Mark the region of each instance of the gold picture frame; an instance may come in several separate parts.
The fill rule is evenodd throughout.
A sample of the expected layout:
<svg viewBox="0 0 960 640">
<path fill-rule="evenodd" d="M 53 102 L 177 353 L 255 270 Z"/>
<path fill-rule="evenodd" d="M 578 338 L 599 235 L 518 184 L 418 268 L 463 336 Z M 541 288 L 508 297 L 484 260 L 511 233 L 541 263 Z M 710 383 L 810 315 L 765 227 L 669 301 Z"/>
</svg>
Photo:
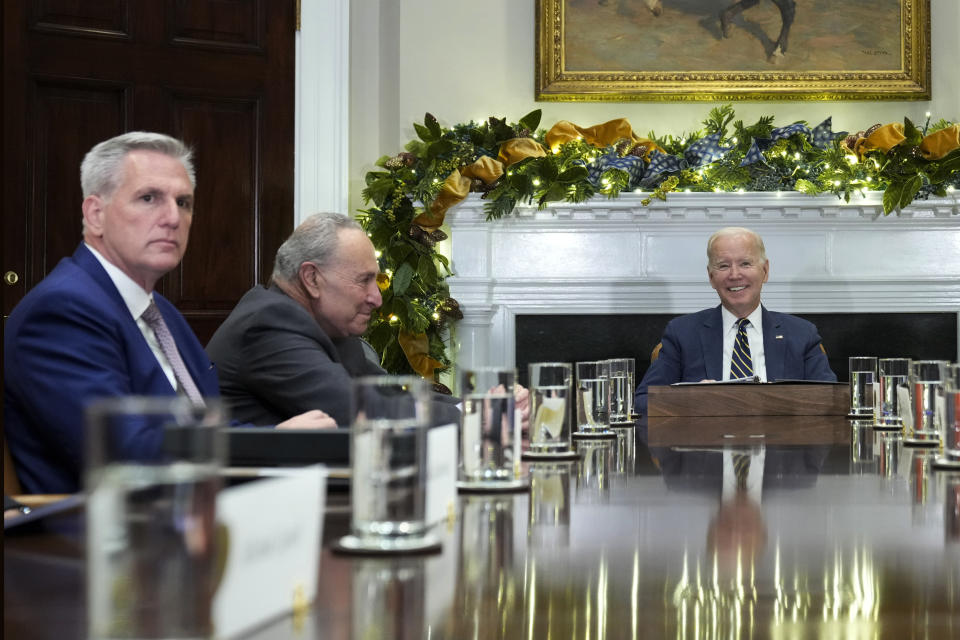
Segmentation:
<svg viewBox="0 0 960 640">
<path fill-rule="evenodd" d="M 536 101 L 917 100 L 930 100 L 930 0 L 779 0 L 775 2 L 696 0 L 538 0 L 536 10 Z M 775 39 L 787 18 L 778 8 L 781 3 L 795 7 L 789 26 L 789 47 L 777 52 Z M 722 19 L 724 8 L 735 4 L 741 7 Z"/>
</svg>

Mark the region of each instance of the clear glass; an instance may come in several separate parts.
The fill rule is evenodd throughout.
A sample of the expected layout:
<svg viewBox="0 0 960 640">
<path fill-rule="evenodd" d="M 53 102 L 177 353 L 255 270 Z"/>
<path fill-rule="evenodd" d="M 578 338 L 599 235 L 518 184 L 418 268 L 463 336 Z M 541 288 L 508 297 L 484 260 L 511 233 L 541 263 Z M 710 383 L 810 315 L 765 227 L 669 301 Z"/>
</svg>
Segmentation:
<svg viewBox="0 0 960 640">
<path fill-rule="evenodd" d="M 576 463 L 567 462 L 563 463 L 540 462 L 529 465 L 530 488 L 528 531 L 528 542 L 532 548 L 569 548 L 570 540 L 571 486 Z"/>
<path fill-rule="evenodd" d="M 876 393 L 875 384 L 877 380 L 877 357 L 849 357 L 850 403 L 850 415 L 874 416 L 876 403 Z"/>
<path fill-rule="evenodd" d="M 536 454 L 550 454 L 569 453 L 571 449 L 572 381 L 572 366 L 568 363 L 530 363 L 529 370 L 531 406 L 530 411 L 529 441 L 530 451 Z"/>
<path fill-rule="evenodd" d="M 621 425 L 628 426 L 633 426 L 632 415 L 633 386 L 631 384 L 631 365 L 632 359 L 622 358 L 608 360 L 609 372 L 609 422 L 611 426 Z"/>
<path fill-rule="evenodd" d="M 882 426 L 897 427 L 902 427 L 902 420 L 897 389 L 901 385 L 907 384 L 911 360 L 907 358 L 883 358 L 878 360 L 879 383 L 878 388 L 877 424 Z"/>
<path fill-rule="evenodd" d="M 463 404 L 460 438 L 460 453 L 459 480 L 472 486 L 511 484 L 517 482 L 521 477 L 520 434 L 520 424 L 515 418 L 515 391 L 517 374 L 515 368 L 503 367 L 483 367 L 461 371 L 460 376 L 460 394 Z"/>
<path fill-rule="evenodd" d="M 212 638 L 212 601 L 216 587 L 219 552 L 216 528 L 216 501 L 225 451 L 223 427 L 229 423 L 221 401 L 207 398 L 205 407 L 195 407 L 186 397 L 113 397 L 93 403 L 87 411 L 85 487 L 88 495 L 86 517 L 88 633 L 89 638 Z"/>
<path fill-rule="evenodd" d="M 935 360 L 920 360 L 911 362 L 909 382 L 911 394 L 913 421 L 913 429 L 912 438 L 919 440 L 935 440 L 940 438 L 937 422 L 937 399 L 942 390 L 945 361 Z"/>
<path fill-rule="evenodd" d="M 422 547 L 429 533 L 425 518 L 426 500 L 426 431 L 430 423 L 430 400 L 429 389 L 425 380 L 414 376 L 373 376 L 356 379 L 353 384 L 351 438 L 351 537 L 340 541 L 344 546 L 388 551 Z"/>
<path fill-rule="evenodd" d="M 609 360 L 580 362 L 576 363 L 577 383 L 577 431 L 581 433 L 607 432 L 610 422 L 609 417 L 610 399 Z"/>
<path fill-rule="evenodd" d="M 943 457 L 949 461 L 955 463 L 960 463 L 960 389 L 951 384 L 949 389 L 944 390 L 944 411 L 942 427 Z"/>
</svg>

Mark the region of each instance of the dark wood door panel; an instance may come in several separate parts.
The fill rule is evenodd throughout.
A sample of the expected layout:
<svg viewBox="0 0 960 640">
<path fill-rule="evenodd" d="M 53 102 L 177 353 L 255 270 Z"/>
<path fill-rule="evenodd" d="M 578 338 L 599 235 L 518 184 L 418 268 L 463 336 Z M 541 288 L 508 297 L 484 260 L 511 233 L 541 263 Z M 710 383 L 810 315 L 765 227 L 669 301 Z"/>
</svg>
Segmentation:
<svg viewBox="0 0 960 640">
<path fill-rule="evenodd" d="M 169 296 L 182 311 L 215 309 L 229 313 L 235 303 L 260 276 L 256 259 L 259 209 L 259 167 L 256 154 L 262 142 L 259 138 L 260 105 L 257 99 L 233 99 L 193 96 L 178 96 L 173 99 L 174 128 L 195 150 L 195 165 L 198 177 L 197 198 L 189 248 L 179 269 L 170 274 Z M 208 182 L 204 176 L 215 177 Z"/>
<path fill-rule="evenodd" d="M 247 289 L 269 276 L 275 251 L 293 227 L 294 102 L 294 0 L 151 0 L 143 3 L 115 0 L 3 0 L 3 271 L 14 270 L 21 276 L 16 285 L 3 285 L 4 314 L 80 241 L 80 209 L 79 162 L 94 143 L 126 130 L 155 130 L 181 137 L 195 148 L 197 164 L 197 210 L 185 263 L 161 282 L 159 289 L 179 306 L 204 341 Z"/>
<path fill-rule="evenodd" d="M 32 80 L 29 100 L 32 123 L 27 144 L 27 163 L 30 173 L 28 206 L 26 214 L 29 253 L 25 262 L 30 268 L 24 275 L 28 289 L 40 281 L 62 257 L 72 254 L 81 238 L 82 218 L 80 207 L 83 197 L 79 181 L 79 165 L 86 152 L 96 143 L 124 131 L 127 118 L 127 87 L 112 84 L 90 83 L 39 78 Z"/>
</svg>

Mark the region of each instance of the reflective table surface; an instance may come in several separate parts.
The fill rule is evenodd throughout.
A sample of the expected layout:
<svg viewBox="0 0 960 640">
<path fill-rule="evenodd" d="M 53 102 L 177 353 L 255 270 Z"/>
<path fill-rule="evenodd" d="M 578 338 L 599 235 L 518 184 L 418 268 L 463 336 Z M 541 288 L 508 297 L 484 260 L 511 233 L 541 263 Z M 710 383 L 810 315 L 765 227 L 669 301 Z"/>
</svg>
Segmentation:
<svg viewBox="0 0 960 640">
<path fill-rule="evenodd" d="M 564 638 L 960 638 L 960 473 L 934 469 L 935 451 L 906 447 L 901 437 L 836 418 L 814 418 L 820 422 L 803 429 L 772 419 L 761 429 L 755 423 L 739 432 L 728 424 L 651 425 L 619 430 L 616 440 L 578 440 L 579 462 L 529 464 L 530 493 L 459 495 L 457 517 L 437 527 L 444 546 L 440 554 L 377 558 L 335 555 L 329 547 L 349 526 L 348 496 L 332 492 L 325 522 L 319 598 L 309 611 L 272 622 L 249 636 L 255 638 Z M 4 636 L 10 638 L 84 638 L 82 542 L 73 533 L 51 529 L 4 537 Z"/>
</svg>

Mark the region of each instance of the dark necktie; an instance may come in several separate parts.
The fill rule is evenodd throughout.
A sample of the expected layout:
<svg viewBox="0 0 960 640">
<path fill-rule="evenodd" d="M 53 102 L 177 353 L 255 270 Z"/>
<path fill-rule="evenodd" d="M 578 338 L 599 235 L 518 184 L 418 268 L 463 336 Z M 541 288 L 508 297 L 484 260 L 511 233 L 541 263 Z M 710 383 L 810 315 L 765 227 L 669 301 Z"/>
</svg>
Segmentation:
<svg viewBox="0 0 960 640">
<path fill-rule="evenodd" d="M 747 480 L 749 473 L 751 454 L 735 453 L 731 456 L 736 479 L 738 491 L 745 491 L 747 487 Z"/>
<path fill-rule="evenodd" d="M 730 379 L 746 378 L 754 375 L 749 343 L 746 331 L 746 326 L 749 325 L 749 320 L 742 318 L 737 321 L 737 332 L 734 343 L 731 360 L 730 375 Z"/>
<path fill-rule="evenodd" d="M 185 365 L 180 355 L 173 338 L 155 302 L 151 300 L 150 304 L 141 317 L 154 332 L 162 351 L 171 365 L 176 379 L 182 391 L 191 401 L 195 406 L 202 407 L 206 405 L 195 383 Z"/>
</svg>

